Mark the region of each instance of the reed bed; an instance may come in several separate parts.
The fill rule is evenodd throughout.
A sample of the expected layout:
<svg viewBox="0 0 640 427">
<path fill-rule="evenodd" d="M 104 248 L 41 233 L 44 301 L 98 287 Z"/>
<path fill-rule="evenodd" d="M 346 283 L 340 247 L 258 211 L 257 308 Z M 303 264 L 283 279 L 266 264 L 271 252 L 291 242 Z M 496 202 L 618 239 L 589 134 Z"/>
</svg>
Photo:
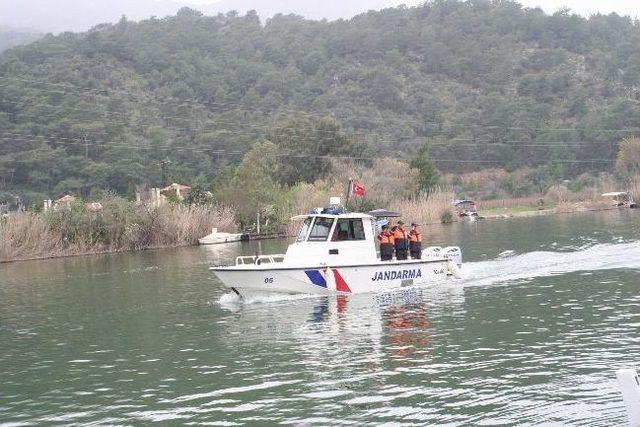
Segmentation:
<svg viewBox="0 0 640 427">
<path fill-rule="evenodd" d="M 107 252 L 164 247 L 193 245 L 215 227 L 222 231 L 234 231 L 236 227 L 234 221 L 234 213 L 230 208 L 222 206 L 189 206 L 170 204 L 156 208 L 140 207 L 122 199 L 113 198 L 103 201 L 104 211 L 97 213 L 85 212 L 81 204 L 73 206 L 69 209 L 39 213 L 28 213 L 11 215 L 0 220 L 0 262 Z"/>
<path fill-rule="evenodd" d="M 428 195 L 422 194 L 416 198 L 401 200 L 392 200 L 389 205 L 390 210 L 400 212 L 406 223 L 415 222 L 422 224 L 430 224 L 444 222 L 448 222 L 447 218 L 454 219 L 452 204 L 455 194 L 447 188 L 437 188 Z"/>
<path fill-rule="evenodd" d="M 628 186 L 628 190 L 631 196 L 636 203 L 640 203 L 640 175 L 635 175 L 630 178 Z"/>
</svg>

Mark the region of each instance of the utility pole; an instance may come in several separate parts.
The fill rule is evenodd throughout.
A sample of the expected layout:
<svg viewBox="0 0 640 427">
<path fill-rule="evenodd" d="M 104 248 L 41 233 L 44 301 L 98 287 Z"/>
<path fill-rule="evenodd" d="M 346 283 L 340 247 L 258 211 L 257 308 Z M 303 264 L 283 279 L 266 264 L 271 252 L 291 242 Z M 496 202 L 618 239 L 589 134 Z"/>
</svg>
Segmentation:
<svg viewBox="0 0 640 427">
<path fill-rule="evenodd" d="M 161 174 L 162 186 L 164 186 L 168 185 L 167 172 L 166 168 L 171 162 L 170 160 L 166 159 L 160 161 L 161 169 Z"/>
<path fill-rule="evenodd" d="M 85 159 L 88 159 L 89 155 L 89 146 L 86 132 L 83 137 L 83 139 L 85 147 Z"/>
</svg>

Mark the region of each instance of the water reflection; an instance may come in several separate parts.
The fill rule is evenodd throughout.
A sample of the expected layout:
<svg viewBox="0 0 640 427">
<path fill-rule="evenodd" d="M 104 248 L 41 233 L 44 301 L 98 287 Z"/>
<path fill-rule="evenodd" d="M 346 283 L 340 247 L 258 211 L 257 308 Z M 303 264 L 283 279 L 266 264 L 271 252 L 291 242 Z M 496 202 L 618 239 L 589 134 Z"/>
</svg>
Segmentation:
<svg viewBox="0 0 640 427">
<path fill-rule="evenodd" d="M 383 316 L 385 328 L 385 332 L 387 336 L 386 345 L 389 350 L 397 357 L 408 357 L 413 355 L 417 350 L 426 349 L 429 343 L 429 328 L 430 324 L 425 307 L 423 305 L 415 304 L 414 305 L 395 307 L 386 309 Z"/>
<path fill-rule="evenodd" d="M 432 289 L 406 288 L 387 293 L 375 294 L 308 297 L 265 296 L 263 300 L 255 300 L 224 305 L 225 310 L 233 314 L 233 323 L 229 325 L 231 333 L 224 338 L 234 342 L 237 337 L 277 341 L 294 335 L 300 347 L 315 347 L 339 342 L 343 349 L 346 342 L 350 340 L 356 346 L 361 346 L 366 338 L 366 346 L 382 359 L 385 348 L 395 357 L 409 357 L 429 346 L 430 311 L 462 312 L 464 308 L 464 288 L 454 283 Z"/>
</svg>

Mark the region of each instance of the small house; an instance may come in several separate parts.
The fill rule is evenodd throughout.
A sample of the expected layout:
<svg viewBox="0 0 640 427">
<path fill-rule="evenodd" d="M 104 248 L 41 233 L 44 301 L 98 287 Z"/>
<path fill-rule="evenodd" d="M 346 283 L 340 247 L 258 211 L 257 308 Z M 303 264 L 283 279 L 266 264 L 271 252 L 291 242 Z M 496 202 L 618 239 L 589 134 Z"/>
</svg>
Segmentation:
<svg viewBox="0 0 640 427">
<path fill-rule="evenodd" d="M 77 200 L 77 198 L 71 195 L 68 194 L 58 199 L 53 202 L 53 209 L 56 210 L 69 210 L 71 209 L 71 205 Z"/>
<path fill-rule="evenodd" d="M 184 201 L 188 195 L 191 187 L 176 183 L 174 183 L 160 190 L 160 194 L 166 197 L 171 197 L 175 196 L 179 201 Z"/>
</svg>

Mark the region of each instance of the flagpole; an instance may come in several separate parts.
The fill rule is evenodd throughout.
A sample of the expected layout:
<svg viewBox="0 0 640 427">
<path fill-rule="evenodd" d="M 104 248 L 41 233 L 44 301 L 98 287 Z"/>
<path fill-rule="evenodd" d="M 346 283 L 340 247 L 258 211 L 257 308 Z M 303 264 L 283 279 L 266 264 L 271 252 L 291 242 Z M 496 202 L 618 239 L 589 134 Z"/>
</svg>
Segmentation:
<svg viewBox="0 0 640 427">
<path fill-rule="evenodd" d="M 348 206 L 349 198 L 351 193 L 352 185 L 352 178 L 350 178 L 348 184 L 347 195 L 345 205 L 345 212 L 348 212 Z"/>
</svg>

